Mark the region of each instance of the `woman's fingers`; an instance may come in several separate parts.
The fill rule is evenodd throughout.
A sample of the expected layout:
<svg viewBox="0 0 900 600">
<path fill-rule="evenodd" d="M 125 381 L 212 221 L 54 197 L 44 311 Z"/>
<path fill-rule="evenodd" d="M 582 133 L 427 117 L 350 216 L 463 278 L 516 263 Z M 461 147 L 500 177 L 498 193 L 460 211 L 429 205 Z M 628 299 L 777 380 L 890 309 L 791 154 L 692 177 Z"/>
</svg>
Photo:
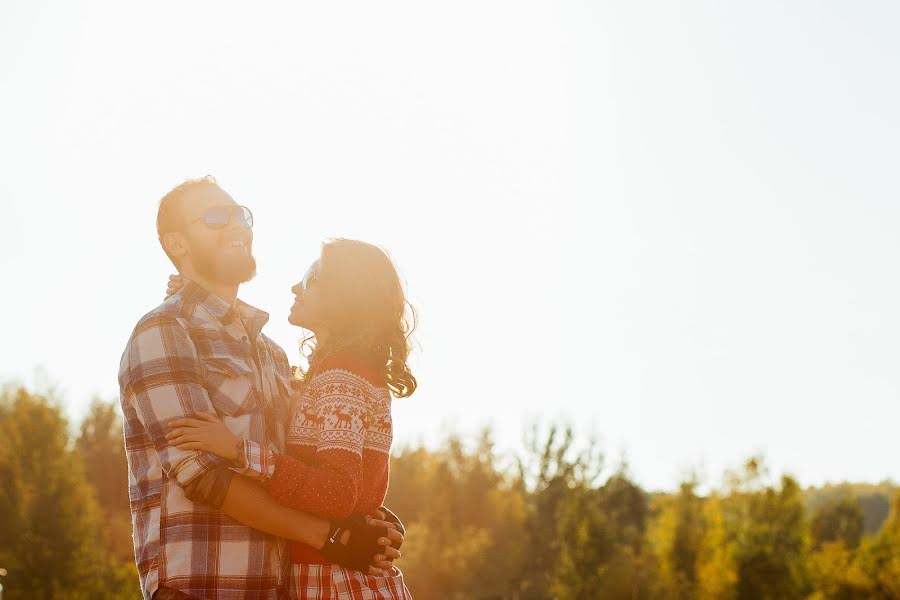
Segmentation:
<svg viewBox="0 0 900 600">
<path fill-rule="evenodd" d="M 189 441 L 205 441 L 207 437 L 203 432 L 193 429 L 180 429 L 168 433 L 165 437 L 171 443 L 179 443 Z"/>
<path fill-rule="evenodd" d="M 399 550 L 389 546 L 385 546 L 384 555 L 386 560 L 391 560 L 391 561 L 399 559 L 402 555 Z"/>
<path fill-rule="evenodd" d="M 369 575 L 374 576 L 384 576 L 382 569 L 374 567 L 375 566 L 369 566 L 368 573 Z"/>
<path fill-rule="evenodd" d="M 186 435 L 184 436 L 175 437 L 171 438 L 166 438 L 170 445 L 179 446 L 179 445 L 191 442 L 192 443 L 202 443 L 206 441 L 198 436 L 190 436 Z"/>
<path fill-rule="evenodd" d="M 194 415 L 199 419 L 206 422 L 216 423 L 221 422 L 217 415 L 210 413 L 203 412 L 199 412 Z"/>
<path fill-rule="evenodd" d="M 397 530 L 395 525 L 388 522 L 371 519 L 368 524 L 374 527 L 384 527 L 387 531 L 387 537 L 382 537 L 378 539 L 378 544 L 387 545 L 399 546 L 405 539 L 404 535 L 399 531 Z"/>
<path fill-rule="evenodd" d="M 171 429 L 166 435 L 167 438 L 173 438 L 188 435 L 196 436 L 202 433 L 202 431 L 192 427 L 178 427 L 180 428 Z"/>
<path fill-rule="evenodd" d="M 183 278 L 179 275 L 170 275 L 169 280 L 167 286 L 166 298 L 170 297 L 179 291 L 183 286 Z"/>
<path fill-rule="evenodd" d="M 392 545 L 394 545 L 393 542 L 403 542 L 405 538 L 404 535 L 395 529 L 388 528 L 387 532 L 388 536 L 392 542 Z"/>
<path fill-rule="evenodd" d="M 189 427 L 194 428 L 203 426 L 207 421 L 203 420 L 196 419 L 190 418 L 179 418 L 173 420 L 169 422 L 170 429 L 174 427 Z"/>
<path fill-rule="evenodd" d="M 382 511 L 380 509 L 376 509 L 371 515 L 368 515 L 373 519 L 378 520 L 384 522 L 386 522 L 386 514 Z"/>
<path fill-rule="evenodd" d="M 178 444 L 175 445 L 178 449 L 183 450 L 205 450 L 205 444 L 198 442 L 190 442 L 186 443 Z"/>
<path fill-rule="evenodd" d="M 397 531 L 395 524 L 391 523 L 387 521 L 380 520 L 372 518 L 368 521 L 368 525 L 375 527 L 383 527 L 387 528 L 389 532 L 392 531 Z"/>
<path fill-rule="evenodd" d="M 390 538 L 380 537 L 376 540 L 379 545 L 385 546 L 385 554 L 387 554 L 389 558 L 397 558 L 393 556 L 393 552 L 398 552 L 396 547 L 401 545 L 403 540 L 402 535 L 400 538 L 396 538 L 393 536 Z M 399 557 L 399 554 L 396 556 Z"/>
</svg>

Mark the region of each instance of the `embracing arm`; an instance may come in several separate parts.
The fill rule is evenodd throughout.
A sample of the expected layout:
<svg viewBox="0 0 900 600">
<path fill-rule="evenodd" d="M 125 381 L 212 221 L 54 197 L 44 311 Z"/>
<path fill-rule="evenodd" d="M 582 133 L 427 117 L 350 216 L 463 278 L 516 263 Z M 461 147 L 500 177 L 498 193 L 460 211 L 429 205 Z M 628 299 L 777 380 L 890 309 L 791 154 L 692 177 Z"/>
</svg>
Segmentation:
<svg viewBox="0 0 900 600">
<path fill-rule="evenodd" d="M 167 438 L 170 443 L 183 450 L 205 450 L 236 463 L 235 471 L 265 484 L 268 491 L 278 502 L 288 507 L 329 518 L 345 518 L 351 514 L 357 502 L 362 476 L 362 457 L 367 423 L 372 419 L 366 399 L 369 385 L 363 377 L 342 369 L 329 369 L 318 374 L 310 384 L 310 395 L 316 398 L 316 416 L 307 416 L 307 421 L 314 424 L 306 428 L 304 443 L 315 444 L 315 454 L 311 464 L 288 455 L 275 454 L 259 443 L 234 436 L 213 414 L 197 414 L 195 419 L 180 419 L 173 421 Z"/>
<path fill-rule="evenodd" d="M 342 525 L 337 543 L 329 543 L 329 536 L 334 529 L 329 522 L 306 513 L 295 510 L 278 503 L 259 483 L 235 474 L 225 495 L 221 510 L 233 518 L 250 527 L 281 537 L 301 542 L 322 550 L 325 555 L 339 563 L 349 567 L 365 571 L 372 575 L 381 575 L 381 569 L 390 570 L 393 566 L 392 561 L 400 558 L 399 548 L 403 541 L 404 533 L 393 521 L 371 520 L 358 520 L 353 523 Z M 383 512 L 376 517 L 386 517 Z"/>
<path fill-rule="evenodd" d="M 205 481 L 214 481 L 219 488 L 216 506 L 226 514 L 246 525 L 277 536 L 307 544 L 320 550 L 335 562 L 360 570 L 369 569 L 369 574 L 379 574 L 377 569 L 391 569 L 391 562 L 401 556 L 397 550 L 402 543 L 404 534 L 402 526 L 386 515 L 390 512 L 376 511 L 374 519 L 365 518 L 361 515 L 333 522 L 296 510 L 277 501 L 260 483 L 226 469 L 227 473 L 217 479 L 211 478 L 216 469 L 198 478 L 205 487 Z M 226 456 L 228 445 L 235 437 L 213 415 L 201 413 L 202 419 L 182 419 L 178 421 L 198 424 L 198 433 L 185 435 L 202 441 L 183 442 L 182 447 L 200 448 Z M 336 530 L 343 533 L 333 535 Z"/>
<path fill-rule="evenodd" d="M 290 508 L 280 504 L 258 483 L 240 475 L 234 475 L 227 490 L 220 510 L 244 524 L 267 533 L 307 544 L 315 548 L 321 548 L 327 540 L 330 527 L 329 521 Z"/>
</svg>

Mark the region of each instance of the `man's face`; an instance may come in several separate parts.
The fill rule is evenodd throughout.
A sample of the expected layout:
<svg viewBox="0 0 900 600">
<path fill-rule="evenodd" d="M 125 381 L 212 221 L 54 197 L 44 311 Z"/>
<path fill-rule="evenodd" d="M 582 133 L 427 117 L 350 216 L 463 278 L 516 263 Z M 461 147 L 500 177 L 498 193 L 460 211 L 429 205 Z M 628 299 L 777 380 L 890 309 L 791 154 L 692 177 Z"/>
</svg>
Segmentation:
<svg viewBox="0 0 900 600">
<path fill-rule="evenodd" d="M 226 226 L 212 227 L 205 222 L 206 211 L 214 207 L 230 206 L 237 208 L 237 204 L 229 194 L 216 185 L 209 184 L 198 186 L 182 199 L 180 210 L 185 224 L 183 230 L 186 249 L 185 258 L 189 260 L 198 274 L 212 281 L 229 284 L 238 284 L 251 280 L 255 274 L 256 264 L 252 252 L 252 230 L 244 227 L 237 211 L 233 213 Z"/>
</svg>

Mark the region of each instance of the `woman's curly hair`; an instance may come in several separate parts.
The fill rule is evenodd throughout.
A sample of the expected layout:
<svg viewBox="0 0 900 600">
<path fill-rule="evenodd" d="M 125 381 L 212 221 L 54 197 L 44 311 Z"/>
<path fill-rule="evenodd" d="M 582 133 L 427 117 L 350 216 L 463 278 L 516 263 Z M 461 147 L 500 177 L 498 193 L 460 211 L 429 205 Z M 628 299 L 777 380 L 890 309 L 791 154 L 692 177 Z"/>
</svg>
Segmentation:
<svg viewBox="0 0 900 600">
<path fill-rule="evenodd" d="M 326 345 L 318 345 L 313 334 L 301 340 L 301 351 L 308 356 L 315 355 L 311 360 L 317 363 L 326 356 L 342 350 L 351 350 L 363 356 L 384 379 L 392 394 L 398 398 L 409 397 L 418 385 L 407 363 L 411 346 L 410 337 L 416 325 L 415 311 L 406 299 L 401 281 L 393 262 L 387 253 L 379 247 L 360 241 L 344 239 L 335 239 L 323 243 L 319 261 L 318 284 L 323 310 L 322 320 L 329 332 Z M 305 379 L 314 364 L 308 370 L 298 369 L 299 378 Z"/>
</svg>

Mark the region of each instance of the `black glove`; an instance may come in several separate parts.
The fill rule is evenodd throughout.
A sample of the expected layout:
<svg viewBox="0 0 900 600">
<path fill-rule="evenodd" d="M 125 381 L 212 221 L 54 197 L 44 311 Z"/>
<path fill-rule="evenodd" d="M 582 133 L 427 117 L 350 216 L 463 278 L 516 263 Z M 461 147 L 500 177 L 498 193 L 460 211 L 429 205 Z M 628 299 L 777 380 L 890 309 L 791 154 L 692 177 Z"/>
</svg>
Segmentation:
<svg viewBox="0 0 900 600">
<path fill-rule="evenodd" d="M 379 537 L 388 537 L 387 527 L 379 526 L 369 526 L 364 515 L 352 515 L 345 519 L 333 521 L 328 539 L 320 550 L 324 556 L 333 562 L 345 567 L 366 573 L 375 554 L 384 554 L 386 545 L 377 543 Z M 341 543 L 341 538 L 344 532 L 349 530 L 350 535 L 347 545 Z"/>
<path fill-rule="evenodd" d="M 398 516 L 385 506 L 381 506 L 379 510 L 383 512 L 386 516 L 384 520 L 394 525 L 403 536 L 405 536 L 405 528 Z M 402 544 L 402 540 L 394 545 L 393 541 L 391 546 L 398 550 Z"/>
</svg>

